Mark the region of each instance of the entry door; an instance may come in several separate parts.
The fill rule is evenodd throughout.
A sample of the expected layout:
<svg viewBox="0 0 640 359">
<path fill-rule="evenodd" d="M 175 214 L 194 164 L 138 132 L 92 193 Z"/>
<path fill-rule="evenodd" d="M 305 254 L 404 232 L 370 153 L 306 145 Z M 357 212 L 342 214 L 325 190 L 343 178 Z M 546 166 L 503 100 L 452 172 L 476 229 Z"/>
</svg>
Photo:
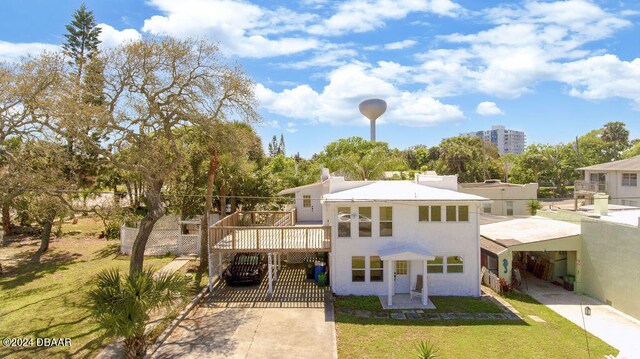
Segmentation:
<svg viewBox="0 0 640 359">
<path fill-rule="evenodd" d="M 297 208 L 297 217 L 298 221 L 310 221 L 314 220 L 316 207 L 313 199 L 311 193 L 302 193 L 302 205 Z"/>
<path fill-rule="evenodd" d="M 410 284 L 408 272 L 408 261 L 404 260 L 395 261 L 395 293 L 409 293 L 410 289 Z"/>
</svg>

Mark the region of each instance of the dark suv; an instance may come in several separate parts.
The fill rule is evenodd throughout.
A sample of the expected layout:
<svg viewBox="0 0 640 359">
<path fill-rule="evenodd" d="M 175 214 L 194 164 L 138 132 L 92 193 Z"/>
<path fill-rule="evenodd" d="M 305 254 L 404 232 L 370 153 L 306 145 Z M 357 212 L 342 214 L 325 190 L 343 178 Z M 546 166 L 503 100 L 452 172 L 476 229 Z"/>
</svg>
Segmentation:
<svg viewBox="0 0 640 359">
<path fill-rule="evenodd" d="M 251 285 L 260 283 L 264 274 L 266 273 L 266 255 L 263 253 L 259 253 L 239 253 L 235 255 L 231 263 L 224 272 L 224 277 L 227 285 L 231 286 L 240 285 Z"/>
</svg>

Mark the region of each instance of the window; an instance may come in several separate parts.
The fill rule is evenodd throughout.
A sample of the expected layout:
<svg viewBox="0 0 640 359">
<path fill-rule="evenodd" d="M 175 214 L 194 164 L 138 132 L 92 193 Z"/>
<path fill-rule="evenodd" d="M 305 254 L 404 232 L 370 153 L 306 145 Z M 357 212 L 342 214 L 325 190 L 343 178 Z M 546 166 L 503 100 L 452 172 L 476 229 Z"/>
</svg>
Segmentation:
<svg viewBox="0 0 640 359">
<path fill-rule="evenodd" d="M 421 222 L 429 221 L 429 206 L 419 206 L 418 208 L 419 216 L 418 220 Z"/>
<path fill-rule="evenodd" d="M 512 216 L 513 214 L 513 201 L 506 201 L 506 205 L 507 209 L 506 208 L 507 216 Z"/>
<path fill-rule="evenodd" d="M 383 262 L 379 256 L 371 256 L 370 259 L 370 281 L 373 282 L 382 282 L 384 277 L 383 276 Z"/>
<path fill-rule="evenodd" d="M 392 207 L 380 207 L 380 236 L 383 237 L 388 236 L 392 236 Z"/>
<path fill-rule="evenodd" d="M 443 257 L 441 256 L 436 256 L 434 260 L 428 260 L 427 263 L 427 273 L 443 273 Z"/>
<path fill-rule="evenodd" d="M 311 206 L 311 196 L 309 195 L 303 195 L 303 208 L 310 208 Z"/>
<path fill-rule="evenodd" d="M 407 275 L 408 273 L 408 262 L 405 260 L 397 260 L 399 261 L 395 261 L 395 274 L 398 275 Z"/>
<path fill-rule="evenodd" d="M 483 212 L 486 214 L 491 214 L 491 212 L 492 208 L 491 203 L 483 203 Z"/>
<path fill-rule="evenodd" d="M 338 237 L 351 237 L 351 220 L 350 207 L 338 207 Z"/>
<path fill-rule="evenodd" d="M 456 219 L 456 206 L 446 206 L 446 220 L 447 222 L 454 221 L 455 223 Z"/>
<path fill-rule="evenodd" d="M 448 256 L 447 259 L 447 273 L 463 273 L 463 260 L 461 256 Z"/>
<path fill-rule="evenodd" d="M 363 256 L 353 256 L 352 259 L 352 282 L 364 282 L 365 280 L 365 257 Z"/>
<path fill-rule="evenodd" d="M 622 176 L 622 186 L 637 187 L 637 174 L 635 173 L 623 173 Z"/>
<path fill-rule="evenodd" d="M 371 207 L 359 207 L 359 237 L 371 237 L 372 228 L 371 223 L 371 214 L 372 212 Z"/>
<path fill-rule="evenodd" d="M 458 221 L 465 222 L 469 220 L 469 207 L 465 205 L 466 206 L 458 206 Z"/>
<path fill-rule="evenodd" d="M 429 219 L 433 222 L 441 222 L 442 218 L 441 211 L 441 207 L 439 206 L 431 206 L 430 209 L 431 218 Z"/>
</svg>

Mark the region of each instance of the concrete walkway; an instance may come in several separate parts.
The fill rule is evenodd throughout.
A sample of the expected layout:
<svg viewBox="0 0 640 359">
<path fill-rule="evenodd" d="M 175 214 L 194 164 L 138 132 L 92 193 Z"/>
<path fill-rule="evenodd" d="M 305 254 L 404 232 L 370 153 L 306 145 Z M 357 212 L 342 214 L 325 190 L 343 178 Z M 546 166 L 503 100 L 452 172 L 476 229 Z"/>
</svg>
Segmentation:
<svg viewBox="0 0 640 359">
<path fill-rule="evenodd" d="M 289 308 L 232 308 L 205 304 L 196 309 L 183 321 L 178 326 L 154 354 L 152 358 L 298 358 L 331 359 L 336 357 L 335 330 L 332 305 L 328 305 L 324 308 L 293 307 Z"/>
<path fill-rule="evenodd" d="M 621 351 L 618 358 L 640 358 L 640 321 L 633 318 L 619 311 L 592 298 L 567 291 L 562 288 L 530 276 L 527 278 L 528 290 L 523 291 L 538 301 L 582 328 L 583 320 L 584 306 L 589 306 L 591 310 L 591 316 L 584 316 L 586 330 Z"/>
</svg>

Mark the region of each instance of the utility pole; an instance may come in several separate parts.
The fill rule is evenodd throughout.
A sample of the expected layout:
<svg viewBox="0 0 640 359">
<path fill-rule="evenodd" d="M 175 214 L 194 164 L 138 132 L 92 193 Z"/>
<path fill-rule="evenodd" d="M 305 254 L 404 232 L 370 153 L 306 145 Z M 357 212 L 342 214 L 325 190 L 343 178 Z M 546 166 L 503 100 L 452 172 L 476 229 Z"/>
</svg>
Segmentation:
<svg viewBox="0 0 640 359">
<path fill-rule="evenodd" d="M 483 177 L 486 182 L 487 179 L 487 173 L 485 155 L 485 141 L 483 137 L 482 142 L 482 151 L 483 169 Z"/>
</svg>

